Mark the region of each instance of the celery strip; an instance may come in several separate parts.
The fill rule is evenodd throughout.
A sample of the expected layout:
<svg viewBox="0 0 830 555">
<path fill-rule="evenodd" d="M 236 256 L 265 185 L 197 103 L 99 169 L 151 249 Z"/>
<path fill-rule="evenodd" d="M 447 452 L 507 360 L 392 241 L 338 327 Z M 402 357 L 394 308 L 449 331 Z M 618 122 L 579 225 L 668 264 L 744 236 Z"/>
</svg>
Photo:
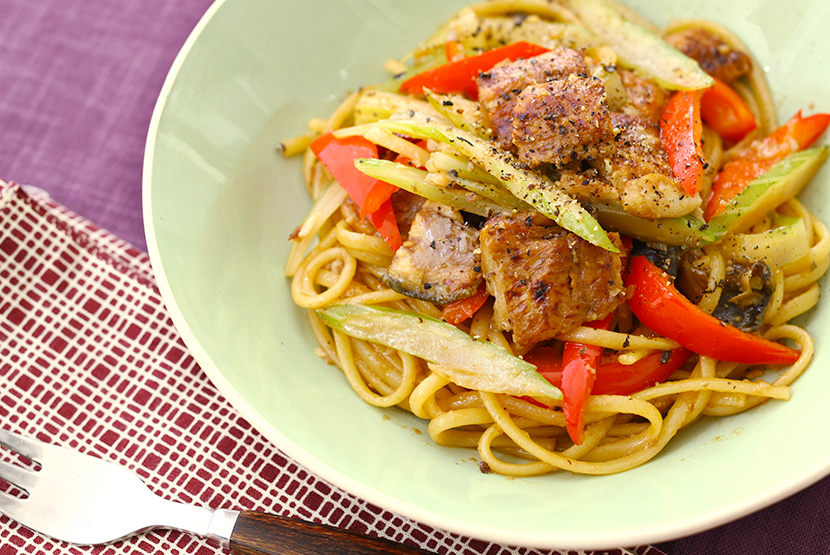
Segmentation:
<svg viewBox="0 0 830 555">
<path fill-rule="evenodd" d="M 743 232 L 762 217 L 785 201 L 797 195 L 821 167 L 830 154 L 830 146 L 821 146 L 793 153 L 773 166 L 765 173 L 748 184 L 727 206 L 724 211 L 709 221 L 709 230 L 716 238 L 729 234 Z"/>
<path fill-rule="evenodd" d="M 471 133 L 485 140 L 489 140 L 493 138 L 492 124 L 479 103 L 465 98 L 459 95 L 441 95 L 425 90 L 427 99 L 432 108 L 457 127 Z"/>
<path fill-rule="evenodd" d="M 588 213 L 576 200 L 572 198 L 547 177 L 522 167 L 517 159 L 494 144 L 483 140 L 476 136 L 431 117 L 410 113 L 410 119 L 393 119 L 378 121 L 378 125 L 409 136 L 436 140 L 450 145 L 500 180 L 510 192 L 553 220 L 558 224 L 593 244 L 612 252 L 619 252 L 595 218 Z"/>
<path fill-rule="evenodd" d="M 681 53 L 651 31 L 627 19 L 609 4 L 603 0 L 570 0 L 568 3 L 588 29 L 604 39 L 608 46 L 615 50 L 625 64 L 654 77 L 662 87 L 672 90 L 694 90 L 706 88 L 713 84 L 712 78 L 702 70 L 697 62 Z"/>
<path fill-rule="evenodd" d="M 681 217 L 652 219 L 641 218 L 626 212 L 621 204 L 613 202 L 598 203 L 591 203 L 592 212 L 600 223 L 607 228 L 646 242 L 658 242 L 685 247 L 699 247 L 714 241 L 715 237 L 709 230 L 705 222 L 690 214 Z"/>
<path fill-rule="evenodd" d="M 366 174 L 433 201 L 448 205 L 460 210 L 486 217 L 505 210 L 505 206 L 498 204 L 465 189 L 447 188 L 434 185 L 427 181 L 427 171 L 390 161 L 377 159 L 357 159 L 354 164 L 357 169 Z"/>
<path fill-rule="evenodd" d="M 475 390 L 520 396 L 528 396 L 545 399 L 562 399 L 561 391 L 542 377 L 533 365 L 511 354 L 505 349 L 492 343 L 477 341 L 459 329 L 445 322 L 419 314 L 368 305 L 338 305 L 316 311 L 323 322 L 334 329 L 352 337 L 380 344 L 416 356 L 439 366 L 438 370 L 463 387 Z"/>
<path fill-rule="evenodd" d="M 431 153 L 430 159 L 427 163 L 426 168 L 432 171 L 440 171 L 453 173 L 460 177 L 475 180 L 484 183 L 497 185 L 502 188 L 501 182 L 493 176 L 480 168 L 474 165 L 466 158 L 457 153 L 449 154 L 447 152 L 437 151 Z"/>
</svg>

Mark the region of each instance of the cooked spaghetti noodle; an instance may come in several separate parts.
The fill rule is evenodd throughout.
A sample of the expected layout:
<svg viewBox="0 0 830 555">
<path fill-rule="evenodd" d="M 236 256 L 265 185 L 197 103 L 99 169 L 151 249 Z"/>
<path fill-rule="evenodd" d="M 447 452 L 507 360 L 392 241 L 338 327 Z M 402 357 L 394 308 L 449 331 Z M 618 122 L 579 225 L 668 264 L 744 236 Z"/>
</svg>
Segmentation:
<svg viewBox="0 0 830 555">
<path fill-rule="evenodd" d="M 584 404 L 584 435 L 578 443 L 570 437 L 562 400 L 536 398 L 458 385 L 441 365 L 378 342 L 354 337 L 323 322 L 317 310 L 340 305 L 372 305 L 441 320 L 446 303 L 432 302 L 390 286 L 385 276 L 397 254 L 361 213 L 349 212 L 349 195 L 307 146 L 315 138 L 337 130 L 340 137 L 363 136 L 394 158 L 411 160 L 429 194 L 460 203 L 473 198 L 474 207 L 489 214 L 527 209 L 499 181 L 498 177 L 471 158 L 433 140 L 420 141 L 374 124 L 402 112 L 443 121 L 442 115 L 420 95 L 385 95 L 370 87 L 350 95 L 329 118 L 309 122 L 310 133 L 282 144 L 285 155 L 304 153 L 303 173 L 314 207 L 292 236 L 293 247 L 285 266 L 295 304 L 308 309 L 310 325 L 319 343 L 319 356 L 341 369 L 359 398 L 376 407 L 398 406 L 429 422 L 428 433 L 438 445 L 478 449 L 482 470 L 513 476 L 532 476 L 559 470 L 598 475 L 619 472 L 641 465 L 655 456 L 680 430 L 706 415 L 724 418 L 768 401 L 790 399 L 790 386 L 809 364 L 814 344 L 807 330 L 791 322 L 818 302 L 820 278 L 830 265 L 830 235 L 823 223 L 795 198 L 788 198 L 746 223 L 740 235 L 730 231 L 713 241 L 681 245 L 691 272 L 705 281 L 695 302 L 701 311 L 711 315 L 723 302 L 727 274 L 736 260 L 746 260 L 768 235 L 788 224 L 804 236 L 802 250 L 767 262 L 770 272 L 770 292 L 759 329 L 750 333 L 794 346 L 801 352 L 791 365 L 735 363 L 696 352 L 666 380 L 626 394 L 592 394 Z M 565 3 L 531 0 L 496 0 L 467 8 L 406 57 L 386 65 L 406 78 L 446 61 L 452 44 L 461 58 L 494 48 L 494 43 L 536 39 L 549 49 L 560 46 L 579 49 L 607 65 L 601 75 L 613 74 L 619 61 L 600 36 L 586 32 L 578 10 Z M 492 297 L 455 326 L 477 342 L 487 342 L 520 359 L 541 346 L 561 355 L 566 342 L 599 347 L 619 365 L 634 367 L 656 353 L 668 353 L 680 348 L 677 339 L 659 336 L 640 322 L 626 301 L 613 310 L 609 329 L 598 329 L 584 323 L 536 344 L 522 344 L 498 321 Z M 730 84 L 753 113 L 758 126 L 738 141 L 727 141 L 706 124 L 701 142 L 706 162 L 698 190 L 704 204 L 724 163 L 741 157 L 746 148 L 778 127 L 771 95 L 757 63 L 749 72 Z M 710 21 L 690 20 L 676 22 L 660 32 L 664 37 L 689 29 L 701 29 L 748 56 L 748 49 L 731 33 Z M 480 111 L 476 101 L 453 96 L 451 100 Z M 472 24 L 480 33 L 465 34 Z M 618 6 L 629 19 L 637 17 Z M 466 187 L 458 194 L 457 182 Z"/>
</svg>

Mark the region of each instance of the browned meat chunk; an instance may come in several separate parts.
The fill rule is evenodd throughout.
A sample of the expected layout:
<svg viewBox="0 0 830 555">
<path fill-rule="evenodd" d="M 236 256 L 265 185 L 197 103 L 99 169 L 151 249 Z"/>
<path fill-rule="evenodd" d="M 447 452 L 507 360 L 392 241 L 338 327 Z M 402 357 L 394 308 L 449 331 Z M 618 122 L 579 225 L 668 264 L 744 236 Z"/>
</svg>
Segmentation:
<svg viewBox="0 0 830 555">
<path fill-rule="evenodd" d="M 535 57 L 499 64 L 487 72 L 480 73 L 477 79 L 479 100 L 487 112 L 495 127 L 495 132 L 502 148 L 506 150 L 511 147 L 513 138 L 513 109 L 518 94 L 526 87 L 535 83 L 543 83 L 564 78 L 571 74 L 587 74 L 587 69 L 582 52 L 567 48 L 559 48 Z"/>
<path fill-rule="evenodd" d="M 578 160 L 588 160 L 609 155 L 614 152 L 614 131 L 605 98 L 605 89 L 602 81 L 596 78 L 571 75 L 565 79 L 531 85 L 525 88 L 518 96 L 513 111 L 513 142 L 518 147 L 518 158 L 532 168 L 547 163 L 558 165 Z"/>
<path fill-rule="evenodd" d="M 640 117 L 614 113 L 611 117 L 614 127 L 618 129 L 619 133 L 616 138 L 617 146 L 616 153 L 609 158 L 613 169 L 609 177 L 613 184 L 621 184 L 629 180 L 636 179 L 648 174 L 655 173 L 671 177 L 672 173 L 666 152 L 662 147 L 659 128 L 655 125 Z"/>
<path fill-rule="evenodd" d="M 621 201 L 626 211 L 640 217 L 649 218 L 678 217 L 687 214 L 699 206 L 701 199 L 688 196 L 674 177 L 661 141 L 658 127 L 640 117 L 614 113 L 611 117 L 615 128 L 620 129 L 616 139 L 616 152 L 607 159 L 607 164 L 599 166 L 605 180 L 619 191 Z"/>
<path fill-rule="evenodd" d="M 748 73 L 751 69 L 751 59 L 744 53 L 733 49 L 722 39 L 703 29 L 693 28 L 676 32 L 665 38 L 667 42 L 686 55 L 696 60 L 704 71 L 714 77 L 728 83 Z"/>
<path fill-rule="evenodd" d="M 653 124 L 658 124 L 661 116 L 669 97 L 668 93 L 663 89 L 652 79 L 644 77 L 632 71 L 618 69 L 619 76 L 625 89 L 630 103 L 640 115 Z"/>
<path fill-rule="evenodd" d="M 490 293 L 495 297 L 494 327 L 513 333 L 513 340 L 519 345 L 531 345 L 560 335 L 586 322 L 604 318 L 625 301 L 622 277 L 622 256 L 592 245 L 578 236 L 559 227 L 542 215 L 534 212 L 498 215 L 492 218 L 481 231 L 482 264 Z M 622 252 L 618 234 L 611 233 L 612 239 Z"/>
<path fill-rule="evenodd" d="M 427 201 L 413 220 L 408 239 L 396 253 L 383 281 L 391 288 L 405 295 L 441 304 L 445 304 L 471 295 L 476 292 L 483 278 L 480 263 L 478 231 L 464 224 L 460 212 L 437 202 Z"/>
</svg>

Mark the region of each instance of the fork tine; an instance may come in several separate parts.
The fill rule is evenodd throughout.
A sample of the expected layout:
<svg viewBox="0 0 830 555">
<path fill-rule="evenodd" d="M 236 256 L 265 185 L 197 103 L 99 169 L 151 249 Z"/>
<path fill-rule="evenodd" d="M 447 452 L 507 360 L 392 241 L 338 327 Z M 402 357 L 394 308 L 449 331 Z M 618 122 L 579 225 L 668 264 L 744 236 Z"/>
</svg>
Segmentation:
<svg viewBox="0 0 830 555">
<path fill-rule="evenodd" d="M 40 463 L 44 451 L 41 442 L 33 439 L 23 437 L 4 429 L 0 429 L 0 445 L 7 448 L 16 453 L 35 462 Z"/>
<path fill-rule="evenodd" d="M 4 492 L 0 492 L 0 512 L 10 518 L 21 522 L 21 515 L 24 515 L 28 509 L 26 506 L 27 501 Z"/>
<path fill-rule="evenodd" d="M 0 479 L 4 480 L 17 487 L 26 490 L 28 493 L 28 489 L 33 486 L 36 479 L 36 473 L 21 467 L 1 461 L 0 462 Z"/>
</svg>

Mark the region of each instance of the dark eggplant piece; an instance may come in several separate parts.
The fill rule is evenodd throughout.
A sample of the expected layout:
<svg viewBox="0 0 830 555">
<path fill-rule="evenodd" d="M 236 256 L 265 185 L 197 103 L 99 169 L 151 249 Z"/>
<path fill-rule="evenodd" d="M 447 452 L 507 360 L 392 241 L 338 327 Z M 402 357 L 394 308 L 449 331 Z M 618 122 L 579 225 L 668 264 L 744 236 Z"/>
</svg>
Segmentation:
<svg viewBox="0 0 830 555">
<path fill-rule="evenodd" d="M 723 289 L 719 303 L 711 315 L 724 322 L 747 332 L 755 332 L 761 328 L 765 312 L 775 290 L 775 281 L 770 267 L 763 261 L 736 260 L 732 262 L 727 271 L 726 277 L 722 283 Z"/>
</svg>

